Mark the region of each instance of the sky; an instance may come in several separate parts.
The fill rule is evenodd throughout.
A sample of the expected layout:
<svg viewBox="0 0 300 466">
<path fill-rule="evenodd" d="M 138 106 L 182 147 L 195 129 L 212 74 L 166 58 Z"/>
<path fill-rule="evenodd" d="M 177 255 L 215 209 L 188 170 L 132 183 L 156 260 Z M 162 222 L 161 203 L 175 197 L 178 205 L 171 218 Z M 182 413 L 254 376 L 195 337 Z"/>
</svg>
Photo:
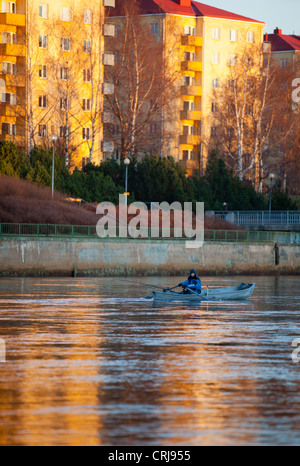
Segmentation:
<svg viewBox="0 0 300 466">
<path fill-rule="evenodd" d="M 266 27 L 264 32 L 271 33 L 277 27 L 283 31 L 283 34 L 295 34 L 300 35 L 300 0 L 249 0 L 245 1 L 235 0 L 194 0 L 213 6 L 257 20 L 266 22 Z"/>
</svg>

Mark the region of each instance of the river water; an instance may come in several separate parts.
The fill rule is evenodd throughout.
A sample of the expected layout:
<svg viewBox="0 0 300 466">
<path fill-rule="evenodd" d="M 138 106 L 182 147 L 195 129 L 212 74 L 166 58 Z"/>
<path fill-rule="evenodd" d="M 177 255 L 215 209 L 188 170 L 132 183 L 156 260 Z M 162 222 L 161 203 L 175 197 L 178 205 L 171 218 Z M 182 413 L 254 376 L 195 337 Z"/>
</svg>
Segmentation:
<svg viewBox="0 0 300 466">
<path fill-rule="evenodd" d="M 0 445 L 95 445 L 118 446 L 271 445 L 300 445 L 300 364 L 292 360 L 293 341 L 300 337 L 299 305 L 300 301 L 299 277 L 203 278 L 203 284 L 226 286 L 242 282 L 257 281 L 257 289 L 249 302 L 224 303 L 205 303 L 198 305 L 169 304 L 157 305 L 144 299 L 152 288 L 113 278 L 99 279 L 91 278 L 13 278 L 0 280 L 0 337 L 6 348 L 5 361 L 0 363 Z M 179 283 L 183 277 L 171 278 L 141 278 L 136 281 L 164 286 Z"/>
</svg>

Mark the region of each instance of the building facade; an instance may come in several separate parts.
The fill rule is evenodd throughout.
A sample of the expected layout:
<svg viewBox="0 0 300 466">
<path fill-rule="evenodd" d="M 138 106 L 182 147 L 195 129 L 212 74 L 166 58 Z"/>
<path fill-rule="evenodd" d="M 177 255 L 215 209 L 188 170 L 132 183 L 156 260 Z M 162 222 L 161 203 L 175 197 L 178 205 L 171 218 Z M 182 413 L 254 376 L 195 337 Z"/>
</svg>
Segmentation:
<svg viewBox="0 0 300 466">
<path fill-rule="evenodd" d="M 174 157 L 188 173 L 192 173 L 196 168 L 201 171 L 205 168 L 207 160 L 207 144 L 212 131 L 213 96 L 218 88 L 220 80 L 228 74 L 228 64 L 235 59 L 236 55 L 240 49 L 248 44 L 262 45 L 264 23 L 190 0 L 141 0 L 138 4 L 140 9 L 139 13 L 143 18 L 144 24 L 149 33 L 149 37 L 154 35 L 162 43 L 166 54 L 172 48 L 171 59 L 173 68 L 178 70 L 177 85 L 177 90 L 174 94 L 173 106 L 174 114 L 171 119 L 163 114 L 160 122 L 162 126 L 161 133 L 173 134 L 171 138 L 166 138 L 157 148 L 157 152 Z M 123 28 L 125 18 L 120 13 L 118 6 L 123 0 L 116 0 L 116 7 L 112 12 L 108 21 L 117 28 Z M 113 49 L 113 39 L 109 45 Z M 148 150 L 145 144 L 144 149 Z M 149 131 L 151 137 L 151 127 Z"/>
<path fill-rule="evenodd" d="M 289 68 L 293 71 L 295 71 L 296 67 L 300 65 L 300 36 L 294 35 L 286 35 L 282 33 L 282 29 L 276 28 L 272 34 L 265 34 L 264 38 L 266 46 L 269 46 L 269 49 L 272 55 L 272 60 L 274 64 L 278 65 L 282 68 Z"/>
<path fill-rule="evenodd" d="M 1 34 L 0 54 L 1 86 L 0 121 L 1 139 L 14 142 L 28 152 L 36 145 L 51 146 L 53 141 L 71 169 L 80 168 L 89 161 L 99 164 L 103 158 L 104 143 L 103 138 L 103 99 L 107 89 L 103 79 L 105 66 L 112 66 L 113 62 L 104 49 L 104 37 L 114 35 L 114 27 L 105 25 L 105 8 L 114 8 L 115 0 L 51 0 L 18 0 L 1 2 L 0 24 Z"/>
</svg>

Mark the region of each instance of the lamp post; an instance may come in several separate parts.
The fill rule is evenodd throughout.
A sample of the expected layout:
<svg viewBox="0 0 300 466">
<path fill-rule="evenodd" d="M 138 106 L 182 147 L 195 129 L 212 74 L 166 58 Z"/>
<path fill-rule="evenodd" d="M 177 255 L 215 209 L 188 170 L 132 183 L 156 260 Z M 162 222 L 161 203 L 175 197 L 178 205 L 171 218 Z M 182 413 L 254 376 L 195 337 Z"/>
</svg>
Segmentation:
<svg viewBox="0 0 300 466">
<path fill-rule="evenodd" d="M 51 138 L 52 143 L 53 147 L 52 156 L 52 185 L 51 189 L 52 195 L 52 199 L 54 196 L 54 176 L 55 158 L 55 142 L 57 141 L 58 137 L 56 135 L 52 135 Z"/>
<path fill-rule="evenodd" d="M 124 160 L 125 168 L 126 166 L 125 179 L 125 193 L 124 193 L 126 197 L 125 198 L 125 203 L 127 209 L 128 202 L 127 201 L 129 193 L 128 192 L 128 167 L 130 163 L 130 160 L 126 157 Z"/>
<path fill-rule="evenodd" d="M 269 208 L 269 222 L 271 218 L 272 202 L 272 197 L 273 183 L 275 176 L 272 172 L 269 176 L 270 180 L 270 191 Z"/>
</svg>

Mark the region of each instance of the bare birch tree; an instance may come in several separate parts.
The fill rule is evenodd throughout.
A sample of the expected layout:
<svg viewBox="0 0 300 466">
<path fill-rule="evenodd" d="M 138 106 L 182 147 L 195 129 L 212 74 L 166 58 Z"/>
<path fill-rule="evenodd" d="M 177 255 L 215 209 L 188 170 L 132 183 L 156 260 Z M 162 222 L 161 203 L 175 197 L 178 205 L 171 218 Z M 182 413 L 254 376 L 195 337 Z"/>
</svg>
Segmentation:
<svg viewBox="0 0 300 466">
<path fill-rule="evenodd" d="M 215 92 L 212 104 L 212 125 L 214 129 L 212 135 L 213 143 L 220 146 L 229 163 L 235 170 L 238 176 L 242 180 L 251 172 L 255 171 L 255 178 L 258 183 L 258 176 L 259 159 L 268 140 L 273 123 L 274 115 L 270 108 L 268 98 L 270 90 L 275 77 L 270 65 L 270 55 L 263 65 L 261 44 L 246 47 L 246 48 L 230 58 L 228 65 L 228 74 L 224 80 L 220 81 L 218 88 Z"/>
<path fill-rule="evenodd" d="M 125 0 L 122 4 L 121 20 L 119 20 L 117 37 L 109 43 L 111 48 L 115 53 L 115 66 L 105 71 L 105 79 L 114 85 L 114 93 L 106 97 L 108 105 L 107 109 L 114 114 L 113 123 L 107 129 L 111 134 L 116 146 L 120 148 L 121 157 L 132 156 L 138 150 L 145 153 L 148 147 L 155 147 L 159 153 L 164 141 L 168 136 L 165 131 L 164 123 L 172 103 L 176 97 L 177 89 L 175 85 L 178 75 L 177 71 L 169 66 L 168 54 L 172 54 L 170 50 L 166 52 L 163 41 L 163 35 L 159 23 L 151 26 L 144 17 L 140 16 L 138 7 L 129 1 Z"/>
</svg>

